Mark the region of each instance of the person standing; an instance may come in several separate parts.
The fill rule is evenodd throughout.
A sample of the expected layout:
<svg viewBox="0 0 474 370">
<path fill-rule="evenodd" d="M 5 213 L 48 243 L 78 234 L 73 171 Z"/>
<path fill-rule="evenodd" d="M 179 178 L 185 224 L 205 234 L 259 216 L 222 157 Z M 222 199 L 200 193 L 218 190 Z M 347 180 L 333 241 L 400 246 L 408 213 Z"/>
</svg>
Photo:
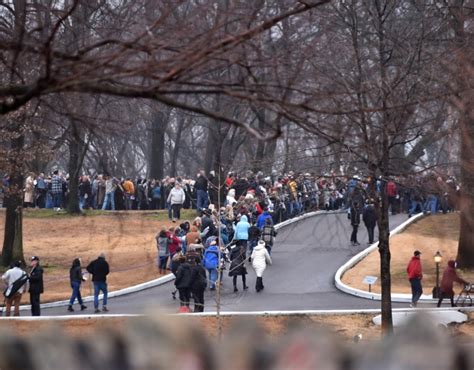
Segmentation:
<svg viewBox="0 0 474 370">
<path fill-rule="evenodd" d="M 79 258 L 75 258 L 70 269 L 70 281 L 72 290 L 72 294 L 69 302 L 68 311 L 70 312 L 74 312 L 73 305 L 76 299 L 81 307 L 81 311 L 82 311 L 88 308 L 83 304 L 80 288 L 81 288 L 82 281 L 86 281 L 85 280 L 82 273 L 81 262 Z"/>
<path fill-rule="evenodd" d="M 374 242 L 374 232 L 377 221 L 377 218 L 373 202 L 371 199 L 368 204 L 364 207 L 362 215 L 363 221 L 367 229 L 369 239 L 368 244 L 373 244 Z"/>
<path fill-rule="evenodd" d="M 63 186 L 63 181 L 59 174 L 59 170 L 55 170 L 52 177 L 51 182 L 51 191 L 53 202 L 53 207 L 56 211 L 60 210 L 62 204 Z"/>
<path fill-rule="evenodd" d="M 180 184 L 176 181 L 175 185 L 174 186 L 171 190 L 168 196 L 167 200 L 168 204 L 170 204 L 172 212 L 172 222 L 175 222 L 180 219 L 180 211 L 185 200 L 185 194 Z"/>
<path fill-rule="evenodd" d="M 263 280 L 263 274 L 268 264 L 272 265 L 272 261 L 270 255 L 265 247 L 265 243 L 263 240 L 258 242 L 257 246 L 254 248 L 251 256 L 252 266 L 254 269 L 257 276 L 256 283 L 256 291 L 259 292 L 264 289 Z"/>
<path fill-rule="evenodd" d="M 4 275 L 3 274 L 2 279 L 7 285 L 7 289 L 4 294 L 5 294 L 5 314 L 8 318 L 11 314 L 11 310 L 12 304 L 14 307 L 14 316 L 20 316 L 19 308 L 22 296 L 26 289 L 28 278 L 26 272 L 21 269 L 21 261 L 17 261 L 12 265 L 10 269 L 6 271 Z"/>
<path fill-rule="evenodd" d="M 407 272 L 409 281 L 410 281 L 412 293 L 412 302 L 410 307 L 416 307 L 419 299 L 423 293 L 422 286 L 422 268 L 420 256 L 421 256 L 421 251 L 416 250 L 407 267 Z"/>
<path fill-rule="evenodd" d="M 437 307 L 440 307 L 442 302 L 444 298 L 449 298 L 451 302 L 451 307 L 456 307 L 454 300 L 454 293 L 453 286 L 454 282 L 465 285 L 469 284 L 468 282 L 458 276 L 456 272 L 456 262 L 453 260 L 449 260 L 447 266 L 443 273 L 442 281 L 441 281 L 439 301 L 438 302 Z"/>
<path fill-rule="evenodd" d="M 131 210 L 132 208 L 132 199 L 135 193 L 135 187 L 133 183 L 130 178 L 126 178 L 122 185 L 123 189 L 124 189 L 125 207 L 126 210 Z"/>
<path fill-rule="evenodd" d="M 110 271 L 108 262 L 106 260 L 103 252 L 98 258 L 90 263 L 87 267 L 87 271 L 92 275 L 92 279 L 94 286 L 94 303 L 95 313 L 100 313 L 99 306 L 99 295 L 101 291 L 103 294 L 103 312 L 108 312 L 107 303 L 108 294 L 107 285 L 107 276 Z"/>
<path fill-rule="evenodd" d="M 353 206 L 350 211 L 350 217 L 352 228 L 351 238 L 351 242 L 353 246 L 357 246 L 360 245 L 360 244 L 357 239 L 358 228 L 360 224 L 360 210 L 359 201 L 358 203 L 357 201 L 353 203 Z"/>
<path fill-rule="evenodd" d="M 167 263 L 170 256 L 169 249 L 169 241 L 168 234 L 166 228 L 162 228 L 155 238 L 156 239 L 158 254 L 158 264 L 159 274 L 165 274 L 167 267 Z"/>
<path fill-rule="evenodd" d="M 40 265 L 39 257 L 33 256 L 31 259 L 31 270 L 29 276 L 29 290 L 30 296 L 31 310 L 32 316 L 41 316 L 40 303 L 40 295 L 44 292 L 43 275 L 43 269 Z"/>
<path fill-rule="evenodd" d="M 103 203 L 102 210 L 106 210 L 109 209 L 114 211 L 115 209 L 115 193 L 117 186 L 113 177 L 106 175 L 105 178 L 105 197 Z"/>
<path fill-rule="evenodd" d="M 206 179 L 204 171 L 201 170 L 198 174 L 194 186 L 195 192 L 196 190 L 197 200 L 197 211 L 198 213 L 202 211 L 207 208 L 209 204 L 208 187 L 208 180 Z"/>
</svg>

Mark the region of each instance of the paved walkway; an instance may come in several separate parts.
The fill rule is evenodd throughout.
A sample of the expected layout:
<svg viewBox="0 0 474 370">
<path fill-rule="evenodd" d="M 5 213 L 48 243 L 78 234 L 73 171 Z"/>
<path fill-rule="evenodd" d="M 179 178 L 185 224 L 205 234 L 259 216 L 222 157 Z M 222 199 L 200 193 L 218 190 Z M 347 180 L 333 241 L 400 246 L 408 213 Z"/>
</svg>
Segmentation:
<svg viewBox="0 0 474 370">
<path fill-rule="evenodd" d="M 367 309 L 380 307 L 380 302 L 372 301 L 351 296 L 338 291 L 334 285 L 334 275 L 337 269 L 355 254 L 365 248 L 368 240 L 365 226 L 359 232 L 360 247 L 352 247 L 349 241 L 351 228 L 347 215 L 342 213 L 315 216 L 286 227 L 279 232 L 272 254 L 273 265 L 268 268 L 264 275 L 265 290 L 261 293 L 255 293 L 255 275 L 252 268 L 248 265 L 247 285 L 251 288 L 243 293 L 241 280 L 238 281 L 239 292 L 234 294 L 231 279 L 225 274 L 222 296 L 222 310 L 227 311 L 295 310 Z M 113 314 L 137 314 L 156 311 L 177 312 L 178 302 L 171 299 L 171 292 L 174 288 L 173 282 L 134 294 L 116 298 L 110 300 L 108 306 Z M 215 292 L 206 291 L 205 296 L 206 303 L 205 311 L 216 311 Z M 397 215 L 390 218 L 390 229 L 394 228 L 406 220 L 407 215 Z M 66 314 L 66 307 L 43 310 L 43 315 L 59 315 Z M 94 310 L 89 302 L 89 309 L 82 313 L 90 313 Z M 406 304 L 394 304 L 394 307 L 406 307 Z"/>
</svg>

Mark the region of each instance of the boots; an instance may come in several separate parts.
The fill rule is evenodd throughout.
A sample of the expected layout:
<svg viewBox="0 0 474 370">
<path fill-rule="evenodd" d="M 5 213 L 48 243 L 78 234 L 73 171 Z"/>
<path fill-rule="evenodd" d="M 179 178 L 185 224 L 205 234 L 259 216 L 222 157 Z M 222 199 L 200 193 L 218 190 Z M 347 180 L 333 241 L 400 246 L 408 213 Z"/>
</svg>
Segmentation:
<svg viewBox="0 0 474 370">
<path fill-rule="evenodd" d="M 67 311 L 72 312 L 74 312 L 74 310 L 72 306 L 73 305 L 69 305 L 67 309 Z"/>
<path fill-rule="evenodd" d="M 81 305 L 81 311 L 83 311 L 87 309 L 87 306 L 83 305 Z"/>
<path fill-rule="evenodd" d="M 256 284 L 256 291 L 259 292 L 262 290 L 263 290 L 263 282 L 262 277 L 257 277 Z"/>
</svg>

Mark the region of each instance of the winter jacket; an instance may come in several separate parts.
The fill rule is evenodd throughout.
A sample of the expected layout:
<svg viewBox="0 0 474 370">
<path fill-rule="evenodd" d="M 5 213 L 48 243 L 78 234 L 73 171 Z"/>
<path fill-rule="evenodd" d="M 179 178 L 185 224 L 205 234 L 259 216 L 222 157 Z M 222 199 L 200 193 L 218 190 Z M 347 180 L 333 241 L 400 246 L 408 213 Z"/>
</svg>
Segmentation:
<svg viewBox="0 0 474 370">
<path fill-rule="evenodd" d="M 365 226 L 369 228 L 374 226 L 375 228 L 377 219 L 374 206 L 372 205 L 368 205 L 363 209 L 363 213 L 362 215 Z"/>
<path fill-rule="evenodd" d="M 213 269 L 218 267 L 219 261 L 219 251 L 217 246 L 216 245 L 212 245 L 205 251 L 204 256 L 204 267 L 207 269 Z"/>
<path fill-rule="evenodd" d="M 29 292 L 33 294 L 41 294 L 44 292 L 43 275 L 43 268 L 39 265 L 38 265 L 30 271 L 29 282 Z"/>
<path fill-rule="evenodd" d="M 408 278 L 409 280 L 414 279 L 422 279 L 422 268 L 420 258 L 416 256 L 413 256 L 410 261 L 407 267 Z"/>
<path fill-rule="evenodd" d="M 352 206 L 350 215 L 351 217 L 351 224 L 352 226 L 356 226 L 360 225 L 360 212 L 359 208 L 353 207 Z"/>
<path fill-rule="evenodd" d="M 250 227 L 247 216 L 243 215 L 241 218 L 240 222 L 237 223 L 235 230 L 234 239 L 237 240 L 248 240 L 249 236 L 248 231 Z"/>
<path fill-rule="evenodd" d="M 178 187 L 173 187 L 168 196 L 167 201 L 170 205 L 178 204 L 182 205 L 184 203 L 185 199 L 185 194 L 182 188 Z"/>
<path fill-rule="evenodd" d="M 257 277 L 262 277 L 264 271 L 265 271 L 267 264 L 272 264 L 272 261 L 270 256 L 267 250 L 262 244 L 258 244 L 253 250 L 251 257 L 252 262 L 252 266 L 254 269 L 256 273 Z"/>
<path fill-rule="evenodd" d="M 257 227 L 261 230 L 262 230 L 266 223 L 267 218 L 272 219 L 272 217 L 269 213 L 265 211 L 258 217 L 257 222 Z"/>
<path fill-rule="evenodd" d="M 454 295 L 453 285 L 455 281 L 460 284 L 469 284 L 457 275 L 455 268 L 455 261 L 451 260 L 448 263 L 448 265 L 444 271 L 441 283 L 441 292 L 445 295 L 450 296 Z"/>
<path fill-rule="evenodd" d="M 262 232 L 262 239 L 266 244 L 268 246 L 273 246 L 274 241 L 274 237 L 276 237 L 277 233 L 273 225 L 265 225 Z"/>
<path fill-rule="evenodd" d="M 157 248 L 159 256 L 168 256 L 169 254 L 169 248 L 168 250 L 169 240 L 166 232 L 159 232 L 155 237 L 157 245 Z"/>
<path fill-rule="evenodd" d="M 83 280 L 82 271 L 80 263 L 78 259 L 76 260 L 74 260 L 72 266 L 70 270 L 70 282 L 77 282 L 81 283 Z"/>
<path fill-rule="evenodd" d="M 190 287 L 192 291 L 200 291 L 205 289 L 207 285 L 207 278 L 206 271 L 202 265 L 198 264 L 197 264 L 191 267 L 191 285 Z"/>
<path fill-rule="evenodd" d="M 7 284 L 7 288 L 10 289 L 12 287 L 13 283 L 19 279 L 25 274 L 26 274 L 21 268 L 17 267 L 13 267 L 5 272 L 6 273 L 2 276 L 2 280 Z M 28 283 L 27 283 L 21 287 L 17 292 L 21 294 L 23 294 L 26 290 Z"/>
<path fill-rule="evenodd" d="M 261 233 L 260 229 L 256 226 L 251 226 L 248 231 L 249 237 L 248 241 L 249 240 L 254 241 L 259 239 L 261 234 Z"/>
<path fill-rule="evenodd" d="M 191 267 L 188 262 L 185 262 L 181 263 L 178 269 L 176 274 L 175 285 L 177 289 L 180 289 L 191 288 L 191 286 L 192 280 L 191 282 L 192 274 Z"/>
<path fill-rule="evenodd" d="M 229 276 L 234 277 L 232 276 L 246 275 L 247 271 L 245 266 L 246 252 L 246 247 L 239 247 L 235 245 L 231 248 L 230 252 L 231 266 L 230 264 Z"/>
<path fill-rule="evenodd" d="M 200 190 L 205 191 L 207 192 L 208 188 L 208 183 L 207 179 L 203 176 L 199 176 L 195 182 L 194 187 L 196 190 Z"/>
<path fill-rule="evenodd" d="M 201 223 L 202 221 L 201 228 L 201 232 L 202 232 L 207 228 L 209 228 L 206 237 L 212 236 L 216 236 L 217 234 L 217 230 L 212 219 L 208 216 L 207 215 L 203 217 L 202 216 Z"/>
<path fill-rule="evenodd" d="M 169 254 L 173 255 L 176 253 L 177 249 L 181 244 L 181 240 L 176 235 L 169 233 L 168 238 L 169 238 L 168 247 Z"/>
<path fill-rule="evenodd" d="M 99 258 L 91 262 L 87 267 L 87 271 L 92 274 L 92 281 L 95 282 L 106 282 L 107 275 L 109 274 L 109 265 L 105 259 L 106 258 L 100 257 Z"/>
</svg>

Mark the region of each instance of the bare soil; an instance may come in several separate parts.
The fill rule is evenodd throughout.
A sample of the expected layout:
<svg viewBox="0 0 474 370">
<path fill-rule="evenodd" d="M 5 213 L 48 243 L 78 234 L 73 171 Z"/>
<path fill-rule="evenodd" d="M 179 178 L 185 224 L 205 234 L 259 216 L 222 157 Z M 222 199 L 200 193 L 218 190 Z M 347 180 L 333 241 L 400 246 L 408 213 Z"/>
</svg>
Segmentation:
<svg viewBox="0 0 474 370">
<path fill-rule="evenodd" d="M 411 225 L 403 233 L 393 236 L 390 240 L 392 279 L 392 293 L 411 293 L 410 286 L 407 279 L 406 268 L 413 253 L 417 249 L 422 252 L 423 284 L 425 294 L 430 294 L 436 280 L 436 267 L 433 257 L 438 250 L 443 255 L 443 261 L 440 266 L 440 277 L 444 268 L 449 260 L 456 260 L 459 234 L 459 213 L 450 213 L 452 214 L 429 216 L 424 218 Z M 368 286 L 363 283 L 364 276 L 370 275 L 379 277 L 379 253 L 375 251 L 343 275 L 342 281 L 346 284 L 358 289 L 368 290 Z M 474 271 L 468 270 L 464 271 L 458 271 L 460 276 L 469 281 L 474 282 Z M 380 293 L 380 278 L 372 287 L 372 291 Z M 460 291 L 463 287 L 455 285 L 455 291 Z"/>
<path fill-rule="evenodd" d="M 47 302 L 68 299 L 71 293 L 69 281 L 69 269 L 74 258 L 80 257 L 84 268 L 89 262 L 98 257 L 100 253 L 104 252 L 111 268 L 111 272 L 108 279 L 109 290 L 113 291 L 151 280 L 159 277 L 156 262 L 157 255 L 156 250 L 155 236 L 161 227 L 169 227 L 173 224 L 167 220 L 164 212 L 156 213 L 133 211 L 104 214 L 100 212 L 83 216 L 56 215 L 35 210 L 25 211 L 24 224 L 24 252 L 26 260 L 35 254 L 40 257 L 42 265 L 45 269 L 45 292 L 42 296 L 42 302 Z M 5 212 L 0 212 L 0 240 L 3 240 Z M 92 289 L 90 281 L 83 284 L 82 295 L 91 295 Z M 21 303 L 28 304 L 28 298 L 25 294 Z"/>
</svg>

